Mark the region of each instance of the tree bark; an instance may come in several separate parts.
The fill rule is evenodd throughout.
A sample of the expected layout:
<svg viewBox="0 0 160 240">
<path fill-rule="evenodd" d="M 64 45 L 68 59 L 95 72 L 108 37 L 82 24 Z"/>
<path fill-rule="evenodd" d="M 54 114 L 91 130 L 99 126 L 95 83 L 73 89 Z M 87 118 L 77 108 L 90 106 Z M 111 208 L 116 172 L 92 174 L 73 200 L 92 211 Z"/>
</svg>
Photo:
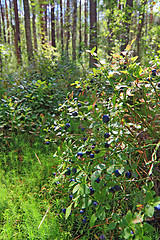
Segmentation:
<svg viewBox="0 0 160 240">
<path fill-rule="evenodd" d="M 2 5 L 2 2 L 1 4 L 1 12 L 2 20 L 3 32 L 4 42 L 6 42 L 6 33 L 5 24 L 4 13 L 4 9 Z"/>
<path fill-rule="evenodd" d="M 8 40 L 7 38 L 9 45 L 10 43 L 10 35 L 9 22 L 8 9 L 7 0 L 5 0 L 6 13 L 7 27 L 7 34 L 8 32 L 7 36 L 8 34 Z"/>
<path fill-rule="evenodd" d="M 1 47 L 0 50 L 0 72 L 2 75 L 2 58 Z M 1 16 L 0 18 L 0 45 L 2 42 L 2 31 L 1 28 L 2 30 L 1 26 L 2 28 L 1 20 Z M 0 2 L 0 9 L 1 7 L 1 0 Z"/>
<path fill-rule="evenodd" d="M 55 34 L 56 36 L 55 31 L 55 0 L 52 1 L 51 10 L 51 30 L 52 42 L 52 46 L 55 47 L 56 47 Z"/>
<path fill-rule="evenodd" d="M 34 51 L 37 52 L 38 48 L 37 40 L 36 27 L 36 18 L 35 9 L 34 0 L 31 0 L 32 12 L 32 27 L 33 35 L 34 47 Z"/>
<path fill-rule="evenodd" d="M 82 46 L 82 29 L 81 16 L 81 0 L 80 0 L 79 7 L 79 58 L 81 56 Z"/>
<path fill-rule="evenodd" d="M 70 0 L 67 0 L 67 7 L 66 12 L 67 18 L 66 22 L 67 20 L 66 24 L 67 28 L 67 32 L 66 47 L 66 53 L 68 57 L 69 40 L 70 38 Z"/>
<path fill-rule="evenodd" d="M 19 22 L 18 11 L 17 0 L 13 0 L 14 7 L 15 21 L 15 45 L 17 58 L 18 64 L 20 64 L 21 66 L 22 62 L 21 52 L 20 41 L 20 33 Z"/>
<path fill-rule="evenodd" d="M 87 31 L 88 23 L 88 0 L 85 0 L 85 23 L 84 36 L 84 40 L 85 46 L 87 49 L 88 43 L 88 29 Z"/>
<path fill-rule="evenodd" d="M 72 60 L 75 61 L 76 61 L 76 36 L 77 32 L 76 34 L 77 26 L 77 0 L 73 0 L 73 20 L 72 35 Z"/>
<path fill-rule="evenodd" d="M 28 59 L 30 62 L 33 58 L 33 53 L 32 42 L 31 35 L 30 20 L 30 13 L 29 4 L 28 0 L 23 0 L 24 8 L 25 25 L 26 41 L 27 47 L 27 51 Z"/>
<path fill-rule="evenodd" d="M 61 29 L 61 44 L 62 54 L 63 56 L 64 47 L 63 34 L 63 13 L 62 4 L 62 0 L 60 0 L 60 15 Z"/>
<path fill-rule="evenodd" d="M 95 48 L 95 53 L 97 53 L 97 0 L 90 0 L 90 50 L 92 50 L 95 46 L 96 50 Z M 98 62 L 92 57 L 94 56 L 90 55 L 90 67 L 95 67 L 95 63 Z"/>
</svg>

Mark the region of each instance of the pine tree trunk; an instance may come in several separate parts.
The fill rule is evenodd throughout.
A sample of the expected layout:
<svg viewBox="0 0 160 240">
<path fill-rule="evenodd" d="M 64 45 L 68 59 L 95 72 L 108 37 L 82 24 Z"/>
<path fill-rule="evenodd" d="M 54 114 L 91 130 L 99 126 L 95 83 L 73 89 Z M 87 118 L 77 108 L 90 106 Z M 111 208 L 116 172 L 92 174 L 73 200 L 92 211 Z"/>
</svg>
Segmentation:
<svg viewBox="0 0 160 240">
<path fill-rule="evenodd" d="M 73 0 L 73 20 L 72 35 L 72 57 L 73 61 L 76 61 L 76 36 L 77 32 L 76 34 L 77 26 L 77 1 L 75 0 Z"/>
<path fill-rule="evenodd" d="M 36 22 L 35 7 L 34 2 L 35 1 L 31 0 L 32 12 L 32 30 L 33 34 L 34 48 L 35 53 L 38 49 L 37 41 L 36 26 Z"/>
<path fill-rule="evenodd" d="M 24 8 L 25 25 L 26 41 L 27 47 L 27 51 L 28 59 L 30 62 L 33 58 L 33 53 L 32 42 L 31 35 L 30 20 L 30 13 L 29 4 L 28 0 L 23 0 Z"/>
<path fill-rule="evenodd" d="M 63 34 L 63 13 L 62 4 L 62 0 L 60 0 L 60 15 L 61 29 L 61 42 L 62 54 L 63 56 L 64 47 Z"/>
<path fill-rule="evenodd" d="M 4 13 L 4 9 L 2 5 L 2 2 L 1 4 L 1 12 L 2 20 L 3 32 L 4 42 L 6 42 L 6 33 L 5 24 Z"/>
<path fill-rule="evenodd" d="M 85 0 L 85 23 L 84 36 L 84 40 L 85 46 L 87 49 L 88 43 L 88 29 L 87 31 L 88 24 L 88 20 L 87 22 L 88 18 L 88 0 Z"/>
<path fill-rule="evenodd" d="M 80 0 L 79 9 L 79 58 L 81 56 L 82 46 L 82 30 L 81 17 L 81 0 Z"/>
<path fill-rule="evenodd" d="M 21 66 L 22 62 L 21 54 L 20 39 L 20 33 L 19 22 L 18 11 L 17 0 L 13 0 L 14 7 L 15 21 L 15 45 L 16 53 L 18 64 L 20 64 Z"/>
<path fill-rule="evenodd" d="M 52 1 L 51 10 L 51 30 L 52 42 L 52 46 L 55 47 L 56 47 L 55 34 L 55 0 Z"/>
<path fill-rule="evenodd" d="M 2 75 L 2 56 L 1 47 L 0 50 L 0 72 Z M 0 45 L 2 42 L 2 29 L 1 31 L 2 27 L 1 29 L 2 26 L 1 21 L 1 17 L 0 19 Z M 0 2 L 0 9 L 1 7 L 1 0 Z"/>
<path fill-rule="evenodd" d="M 69 40 L 70 38 L 70 0 L 67 0 L 67 8 L 66 12 L 67 16 L 67 24 L 66 22 L 67 28 L 67 33 L 66 48 L 66 53 L 68 57 Z"/>
<path fill-rule="evenodd" d="M 95 53 L 97 53 L 97 0 L 90 0 L 90 49 L 91 51 L 94 47 L 96 48 Z M 90 67 L 95 67 L 96 60 L 94 59 L 92 55 L 90 55 Z"/>
<path fill-rule="evenodd" d="M 7 38 L 9 45 L 10 43 L 10 35 L 9 22 L 8 9 L 7 0 L 5 0 L 6 13 L 7 27 L 7 34 L 8 32 L 7 36 L 8 34 L 8 40 Z"/>
</svg>

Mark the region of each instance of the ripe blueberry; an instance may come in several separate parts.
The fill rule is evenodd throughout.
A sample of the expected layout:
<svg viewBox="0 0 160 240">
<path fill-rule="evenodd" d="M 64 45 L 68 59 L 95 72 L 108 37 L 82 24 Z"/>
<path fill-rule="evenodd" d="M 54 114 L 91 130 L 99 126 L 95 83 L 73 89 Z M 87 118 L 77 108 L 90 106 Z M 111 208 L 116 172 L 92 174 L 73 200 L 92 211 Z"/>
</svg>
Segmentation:
<svg viewBox="0 0 160 240">
<path fill-rule="evenodd" d="M 154 210 L 160 211 L 160 204 L 159 204 L 153 208 L 156 209 Z"/>
<path fill-rule="evenodd" d="M 90 158 L 94 158 L 94 154 L 92 152 L 90 155 Z"/>
<path fill-rule="evenodd" d="M 81 103 L 78 103 L 77 106 L 80 107 L 81 107 Z"/>
<path fill-rule="evenodd" d="M 104 136 L 104 138 L 109 138 L 110 136 L 110 134 L 109 133 L 105 133 Z"/>
<path fill-rule="evenodd" d="M 56 176 L 56 173 L 53 173 L 53 176 Z"/>
<path fill-rule="evenodd" d="M 73 195 L 69 195 L 69 198 L 72 199 L 73 197 Z"/>
<path fill-rule="evenodd" d="M 98 183 L 100 182 L 100 178 L 98 178 L 94 181 Z"/>
<path fill-rule="evenodd" d="M 104 235 L 101 235 L 99 239 L 101 240 L 105 240 L 106 239 Z"/>
<path fill-rule="evenodd" d="M 94 189 L 91 187 L 89 187 L 90 191 L 90 195 L 94 194 Z"/>
<path fill-rule="evenodd" d="M 48 145 L 51 143 L 48 141 L 46 141 L 45 144 Z"/>
<path fill-rule="evenodd" d="M 93 204 L 95 206 L 99 205 L 98 204 L 98 203 L 94 201 Z"/>
<path fill-rule="evenodd" d="M 83 214 L 84 212 L 84 210 L 80 210 L 80 213 Z"/>
<path fill-rule="evenodd" d="M 158 82 L 157 85 L 160 89 L 160 82 Z"/>
<path fill-rule="evenodd" d="M 78 98 L 74 98 L 74 101 L 78 101 Z"/>
<path fill-rule="evenodd" d="M 109 148 L 110 145 L 107 141 L 105 144 L 105 148 Z"/>
<path fill-rule="evenodd" d="M 75 182 L 75 179 L 70 179 L 69 182 Z"/>
<path fill-rule="evenodd" d="M 62 209 L 62 211 L 65 215 L 66 212 L 66 209 L 64 209 L 66 208 Z"/>
<path fill-rule="evenodd" d="M 86 155 L 90 155 L 91 153 L 91 151 L 86 151 Z"/>
<path fill-rule="evenodd" d="M 156 69 L 153 69 L 152 72 L 152 76 L 156 76 Z"/>
<path fill-rule="evenodd" d="M 84 143 L 87 139 L 85 136 L 83 139 Z"/>
<path fill-rule="evenodd" d="M 126 172 L 126 175 L 125 173 L 126 178 L 129 178 L 127 179 L 131 178 L 131 173 L 130 172 Z"/>
<path fill-rule="evenodd" d="M 65 175 L 70 175 L 71 173 L 71 171 L 68 167 L 68 169 L 65 173 Z"/>
<path fill-rule="evenodd" d="M 77 171 L 76 167 L 75 169 L 74 167 L 72 170 L 73 173 L 76 173 Z"/>
<path fill-rule="evenodd" d="M 54 183 L 57 185 L 61 183 L 58 181 Z"/>
<path fill-rule="evenodd" d="M 103 115 L 103 121 L 104 123 L 108 123 L 110 119 L 111 118 L 107 115 Z"/>
<path fill-rule="evenodd" d="M 78 152 L 77 155 L 78 157 L 82 157 L 83 155 L 83 153 L 82 152 Z"/>
<path fill-rule="evenodd" d="M 119 169 L 115 170 L 114 174 L 115 174 L 116 177 L 122 176 L 121 175 L 118 170 Z"/>
<path fill-rule="evenodd" d="M 66 128 L 68 128 L 70 127 L 70 123 L 66 123 L 65 127 L 66 125 Z"/>
<path fill-rule="evenodd" d="M 72 114 L 72 116 L 77 116 L 78 114 L 75 110 Z"/>
</svg>

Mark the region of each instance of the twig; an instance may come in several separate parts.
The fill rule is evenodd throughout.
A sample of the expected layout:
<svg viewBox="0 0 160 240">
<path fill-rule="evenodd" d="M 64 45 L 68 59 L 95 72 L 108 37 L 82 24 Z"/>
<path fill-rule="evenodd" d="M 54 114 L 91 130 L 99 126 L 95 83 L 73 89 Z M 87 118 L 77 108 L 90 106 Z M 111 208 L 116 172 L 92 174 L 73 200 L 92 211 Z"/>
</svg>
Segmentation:
<svg viewBox="0 0 160 240">
<path fill-rule="evenodd" d="M 50 205 L 46 212 L 38 227 L 38 229 L 39 229 L 45 218 L 50 209 L 51 206 Z"/>
<path fill-rule="evenodd" d="M 35 154 L 36 158 L 37 158 L 40 165 L 41 165 L 41 162 L 38 157 L 36 153 Z"/>
</svg>

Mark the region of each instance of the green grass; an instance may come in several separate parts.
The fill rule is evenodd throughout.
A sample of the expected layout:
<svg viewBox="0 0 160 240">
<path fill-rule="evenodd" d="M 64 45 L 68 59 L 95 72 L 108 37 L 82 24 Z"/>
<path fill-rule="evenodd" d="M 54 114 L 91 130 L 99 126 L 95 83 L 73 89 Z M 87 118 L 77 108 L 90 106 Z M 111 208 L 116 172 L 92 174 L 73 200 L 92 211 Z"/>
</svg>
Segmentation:
<svg viewBox="0 0 160 240">
<path fill-rule="evenodd" d="M 53 162 L 53 154 L 54 152 L 51 146 L 46 146 L 39 141 L 37 141 L 32 145 L 23 138 L 23 136 L 19 136 L 15 137 L 11 147 L 5 152 L 1 151 L 0 154 L 1 159 L 0 184 L 0 239 L 47 239 L 63 239 L 57 218 L 51 207 L 39 229 L 37 229 L 46 212 L 50 205 L 50 201 L 46 199 L 45 184 L 47 184 L 49 179 L 52 179 L 52 175 L 54 168 L 59 162 Z M 40 148 L 40 143 L 42 144 Z M 39 160 L 38 162 L 37 156 Z"/>
</svg>

